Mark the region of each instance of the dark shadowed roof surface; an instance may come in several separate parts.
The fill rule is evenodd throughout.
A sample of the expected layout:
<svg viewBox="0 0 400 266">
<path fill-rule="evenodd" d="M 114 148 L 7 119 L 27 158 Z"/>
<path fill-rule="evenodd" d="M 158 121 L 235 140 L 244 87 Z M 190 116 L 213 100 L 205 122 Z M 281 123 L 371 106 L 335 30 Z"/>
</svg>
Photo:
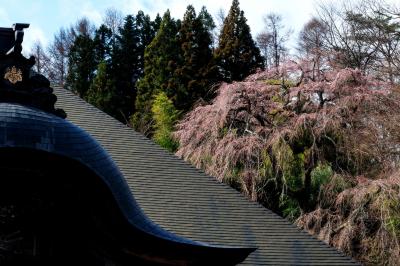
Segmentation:
<svg viewBox="0 0 400 266">
<path fill-rule="evenodd" d="M 354 262 L 327 245 L 295 227 L 291 223 L 259 205 L 249 201 L 238 192 L 226 185 L 219 183 L 213 178 L 166 151 L 148 139 L 64 89 L 54 89 L 58 98 L 57 107 L 62 108 L 67 112 L 69 120 L 85 130 L 100 142 L 112 157 L 125 177 L 136 199 L 148 217 L 165 229 L 184 237 L 213 244 L 247 247 L 256 247 L 259 249 L 253 253 L 244 261 L 242 265 L 354 265 Z"/>
</svg>

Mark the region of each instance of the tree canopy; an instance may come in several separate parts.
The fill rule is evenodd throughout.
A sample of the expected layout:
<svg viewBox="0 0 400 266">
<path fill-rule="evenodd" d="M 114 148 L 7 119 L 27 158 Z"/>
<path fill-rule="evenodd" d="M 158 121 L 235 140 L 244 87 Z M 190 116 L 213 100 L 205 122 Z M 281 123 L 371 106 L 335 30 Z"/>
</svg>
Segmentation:
<svg viewBox="0 0 400 266">
<path fill-rule="evenodd" d="M 136 129 L 144 133 L 149 131 L 151 127 L 151 109 L 153 97 L 156 93 L 163 92 L 174 100 L 176 100 L 177 83 L 174 77 L 174 72 L 179 59 L 179 49 L 176 38 L 180 23 L 172 18 L 168 10 L 163 16 L 160 28 L 151 43 L 146 47 L 144 57 L 144 76 L 138 81 L 138 95 L 136 99 L 136 105 L 137 111 L 133 117 L 133 124 Z"/>
<path fill-rule="evenodd" d="M 232 5 L 228 14 L 224 21 L 223 27 L 219 37 L 219 45 L 215 52 L 215 57 L 222 79 L 228 82 L 238 80 L 242 80 L 250 74 L 256 72 L 257 69 L 261 69 L 264 67 L 263 60 L 260 54 L 260 50 L 256 45 L 251 35 L 250 28 L 247 23 L 247 20 L 244 15 L 244 12 L 240 9 L 238 0 L 233 0 Z"/>
</svg>

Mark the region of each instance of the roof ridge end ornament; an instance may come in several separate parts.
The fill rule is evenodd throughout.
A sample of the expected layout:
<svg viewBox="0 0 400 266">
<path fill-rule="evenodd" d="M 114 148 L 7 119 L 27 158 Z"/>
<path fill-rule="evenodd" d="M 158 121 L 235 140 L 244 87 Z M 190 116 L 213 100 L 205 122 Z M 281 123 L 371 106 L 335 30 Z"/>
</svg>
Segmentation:
<svg viewBox="0 0 400 266">
<path fill-rule="evenodd" d="M 9 54 L 10 54 L 14 52 L 19 53 L 23 52 L 22 51 L 22 45 L 24 33 L 23 29 L 24 30 L 25 28 L 29 28 L 30 24 L 24 23 L 15 23 L 14 25 L 13 23 L 12 29 L 14 30 L 15 34 L 15 45 L 6 53 Z"/>
<path fill-rule="evenodd" d="M 37 108 L 49 113 L 54 114 L 62 118 L 66 118 L 66 113 L 61 109 L 56 109 L 54 105 L 58 99 L 53 92 L 53 88 L 50 87 L 50 82 L 46 77 L 39 73 L 35 72 L 32 68 L 35 64 L 36 60 L 34 56 L 27 58 L 22 55 L 22 45 L 24 34 L 24 29 L 28 28 L 30 24 L 24 23 L 16 23 L 10 28 L 4 28 L 0 27 L 0 102 L 6 102 L 17 103 Z"/>
</svg>

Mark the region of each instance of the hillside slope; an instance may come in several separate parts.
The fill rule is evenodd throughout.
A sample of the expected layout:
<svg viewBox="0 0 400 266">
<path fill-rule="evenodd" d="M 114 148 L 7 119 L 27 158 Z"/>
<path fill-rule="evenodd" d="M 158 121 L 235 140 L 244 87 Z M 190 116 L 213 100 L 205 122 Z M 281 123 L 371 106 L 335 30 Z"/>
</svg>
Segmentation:
<svg viewBox="0 0 400 266">
<path fill-rule="evenodd" d="M 294 64 L 280 70 L 279 81 L 275 72 L 260 72 L 249 77 L 245 81 L 221 85 L 217 96 L 211 104 L 198 106 L 178 123 L 174 136 L 181 144 L 176 154 L 224 182 L 229 184 L 265 206 L 297 223 L 301 227 L 348 254 L 365 263 L 383 263 L 395 266 L 399 260 L 400 214 L 400 181 L 398 172 L 400 159 L 400 95 L 398 88 L 369 77 L 354 69 L 344 69 L 337 71 L 327 71 L 316 80 L 306 77 L 299 67 Z"/>
</svg>

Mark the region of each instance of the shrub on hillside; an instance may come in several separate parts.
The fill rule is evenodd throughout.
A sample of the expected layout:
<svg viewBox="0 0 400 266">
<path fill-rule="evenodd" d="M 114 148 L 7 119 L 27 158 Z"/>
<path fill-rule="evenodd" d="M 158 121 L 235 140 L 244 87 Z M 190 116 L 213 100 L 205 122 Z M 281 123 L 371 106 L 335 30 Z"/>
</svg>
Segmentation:
<svg viewBox="0 0 400 266">
<path fill-rule="evenodd" d="M 175 122 L 177 121 L 178 113 L 174 106 L 172 102 L 167 96 L 164 92 L 160 92 L 154 99 L 153 104 L 151 109 L 153 114 L 154 126 L 155 129 L 153 138 L 155 142 L 164 148 L 172 152 L 176 151 L 178 144 L 171 136 Z"/>
</svg>

